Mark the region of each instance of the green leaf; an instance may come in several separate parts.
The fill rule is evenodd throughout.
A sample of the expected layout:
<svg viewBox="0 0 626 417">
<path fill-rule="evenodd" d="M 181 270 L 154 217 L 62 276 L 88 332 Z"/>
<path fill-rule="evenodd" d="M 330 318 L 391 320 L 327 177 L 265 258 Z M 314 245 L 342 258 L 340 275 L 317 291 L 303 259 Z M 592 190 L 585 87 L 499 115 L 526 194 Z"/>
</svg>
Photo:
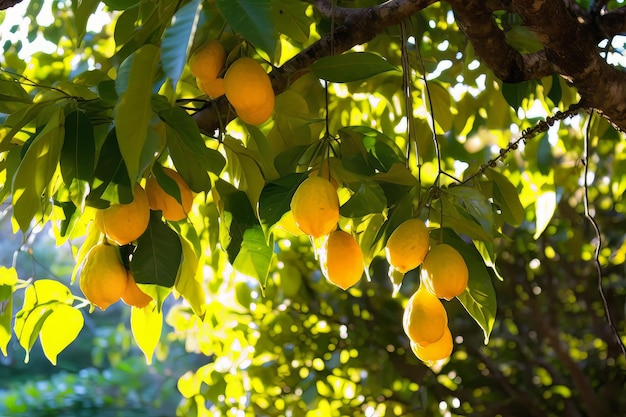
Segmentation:
<svg viewBox="0 0 626 417">
<path fill-rule="evenodd" d="M 561 80 L 560 76 L 556 74 L 552 74 L 552 82 L 551 87 L 548 94 L 548 98 L 552 100 L 554 106 L 558 106 L 562 98 L 562 91 L 561 84 L 560 80 Z"/>
<path fill-rule="evenodd" d="M 198 272 L 199 261 L 191 242 L 181 235 L 179 236 L 182 247 L 183 258 L 176 281 L 175 286 L 176 291 L 187 301 L 192 308 L 195 314 L 203 319 L 206 308 L 206 296 L 202 280 L 202 274 Z"/>
<path fill-rule="evenodd" d="M 28 363 L 29 359 L 29 354 L 46 319 L 53 311 L 51 306 L 38 306 L 28 311 L 20 310 L 16 315 L 14 331 L 20 344 L 26 353 L 25 359 L 25 363 Z"/>
<path fill-rule="evenodd" d="M 314 75 L 321 79 L 332 82 L 341 83 L 362 80 L 384 72 L 397 70 L 398 69 L 379 55 L 367 52 L 352 52 L 339 55 L 333 55 L 322 57 L 312 64 L 310 68 Z"/>
<path fill-rule="evenodd" d="M 430 97 L 432 104 L 432 112 L 436 123 L 440 129 L 436 129 L 438 134 L 442 134 L 450 130 L 453 125 L 453 119 L 451 109 L 451 99 L 449 91 L 442 85 L 436 82 L 428 82 Z"/>
<path fill-rule="evenodd" d="M 29 95 L 19 82 L 12 79 L 8 79 L 0 78 L 0 112 L 3 113 L 10 114 L 18 110 L 28 104 L 32 104 L 32 100 Z"/>
<path fill-rule="evenodd" d="M 483 330 L 485 339 L 484 343 L 487 344 L 494 325 L 497 308 L 497 302 L 496 295 L 492 280 L 487 268 L 480 254 L 476 248 L 462 240 L 455 232 L 448 228 L 444 228 L 443 238 L 444 242 L 454 247 L 463 257 L 467 265 L 469 272 L 468 288 L 462 294 L 457 297 L 466 310 Z M 430 233 L 438 233 L 436 230 Z"/>
<path fill-rule="evenodd" d="M 82 313 L 78 310 L 67 304 L 58 304 L 51 313 L 45 320 L 41 328 L 40 337 L 41 344 L 45 355 L 52 364 L 56 365 L 58 354 L 64 350 L 72 341 L 74 341 L 82 329 L 84 324 L 84 319 Z"/>
<path fill-rule="evenodd" d="M 5 357 L 8 357 L 7 347 L 12 337 L 12 325 L 11 327 L 12 317 L 13 298 L 12 295 L 6 299 L 0 301 L 0 350 Z"/>
<path fill-rule="evenodd" d="M 182 109 L 178 107 L 171 107 L 158 110 L 158 115 L 167 124 L 167 145 L 170 151 L 170 155 L 178 171 L 192 190 L 196 192 L 209 191 L 211 187 L 211 182 L 207 172 L 211 172 L 218 176 L 222 171 L 226 162 L 224 158 L 218 151 L 208 148 L 203 140 L 197 125 L 189 115 Z"/>
<path fill-rule="evenodd" d="M 80 45 L 86 33 L 86 27 L 89 19 L 96 10 L 100 3 L 100 0 L 81 0 L 76 10 L 74 22 L 76 30 L 77 35 L 77 39 L 76 45 Z"/>
<path fill-rule="evenodd" d="M 251 228 L 246 229 L 243 234 L 243 239 L 240 250 L 233 264 L 234 269 L 243 274 L 249 276 L 258 280 L 264 288 L 268 273 L 273 252 L 271 247 L 267 245 L 264 234 L 260 226 L 256 226 Z"/>
<path fill-rule="evenodd" d="M 238 184 L 238 189 L 245 192 L 249 199 L 253 207 L 257 207 L 260 195 L 262 190 L 265 185 L 265 176 L 260 164 L 262 157 L 255 151 L 248 148 L 244 147 L 241 141 L 228 136 L 226 136 L 223 141 L 224 148 L 228 165 L 226 169 L 229 173 L 232 180 Z"/>
<path fill-rule="evenodd" d="M 213 189 L 213 197 L 217 204 L 220 217 L 220 232 L 221 246 L 226 249 L 229 261 L 232 264 L 235 260 L 240 250 L 244 238 L 244 234 L 247 229 L 257 226 L 259 223 L 248 198 L 245 193 L 237 189 L 225 181 L 220 179 L 217 180 Z"/>
<path fill-rule="evenodd" d="M 147 363 L 149 366 L 152 362 L 153 353 L 157 346 L 161 335 L 163 323 L 163 319 L 161 310 L 156 308 L 151 303 L 143 308 L 132 307 L 130 319 L 131 329 L 134 339 L 140 349 L 144 354 Z"/>
<path fill-rule="evenodd" d="M 544 134 L 539 138 L 534 139 L 538 144 L 536 161 L 537 159 L 537 166 L 541 174 L 548 175 L 552 167 L 554 161 L 554 157 L 552 153 L 552 146 L 550 143 L 548 134 Z"/>
<path fill-rule="evenodd" d="M 406 164 L 406 159 L 404 154 L 395 141 L 377 130 L 364 126 L 351 126 L 340 129 L 344 133 L 350 131 L 360 135 L 367 157 L 369 164 L 376 169 L 382 172 L 386 172 L 390 170 L 393 165 L 397 163 Z"/>
<path fill-rule="evenodd" d="M 125 162 L 129 178 L 133 184 L 141 174 L 140 170 L 140 162 L 142 153 L 148 134 L 148 129 L 152 115 L 151 102 L 152 90 L 159 61 L 159 50 L 157 46 L 147 44 L 138 49 L 130 59 L 132 59 L 128 81 L 128 87 L 122 96 L 118 107 L 115 113 L 116 132 L 120 151 Z"/>
<path fill-rule="evenodd" d="M 518 191 L 508 178 L 500 173 L 492 169 L 488 169 L 484 174 L 493 181 L 494 189 L 494 201 L 499 207 L 503 217 L 506 222 L 514 226 L 518 226 L 524 221 L 525 215 L 524 207 L 521 204 Z"/>
<path fill-rule="evenodd" d="M 521 106 L 525 98 L 527 98 L 531 90 L 535 91 L 534 90 L 536 86 L 536 81 L 532 80 L 514 84 L 510 83 L 502 83 L 502 87 L 501 90 L 504 97 L 508 104 L 517 112 Z"/>
<path fill-rule="evenodd" d="M 256 47 L 266 52 L 270 58 L 273 58 L 276 47 L 277 38 L 271 14 L 270 2 L 266 0 L 216 0 L 215 3 L 218 9 L 228 24 L 234 32 L 240 34 L 249 42 Z"/>
<path fill-rule="evenodd" d="M 548 226 L 555 212 L 557 205 L 557 198 L 556 191 L 551 190 L 541 192 L 535 203 L 536 225 L 536 229 L 533 238 L 538 239 Z"/>
<path fill-rule="evenodd" d="M 458 205 L 457 210 L 464 210 L 473 219 L 479 224 L 481 225 L 487 234 L 492 234 L 494 227 L 494 215 L 491 203 L 487 199 L 483 194 L 474 188 L 463 186 L 455 186 L 445 190 L 445 193 L 455 197 Z"/>
<path fill-rule="evenodd" d="M 266 184 L 261 193 L 259 199 L 259 217 L 262 227 L 267 239 L 269 239 L 271 231 L 274 225 L 280 221 L 284 213 L 289 211 L 292 197 L 300 183 L 308 176 L 308 172 L 303 173 L 292 173 L 270 182 Z"/>
<path fill-rule="evenodd" d="M 82 111 L 74 111 L 65 116 L 65 136 L 60 157 L 60 167 L 63 178 L 66 184 L 70 184 L 73 179 L 90 180 L 92 176 L 95 164 L 96 145 L 95 144 L 93 127 L 88 117 Z"/>
<path fill-rule="evenodd" d="M 387 208 L 387 200 L 384 192 L 377 182 L 370 180 L 364 180 L 358 183 L 348 185 L 354 192 L 352 196 L 341 206 L 340 211 L 341 216 L 352 218 L 362 217 L 371 214 L 376 214 L 383 213 Z"/>
<path fill-rule="evenodd" d="M 155 284 L 162 287 L 171 288 L 175 283 L 182 257 L 182 247 L 178 234 L 174 231 L 161 220 L 161 215 L 160 211 L 151 211 L 149 224 L 147 230 L 137 239 L 137 246 L 130 262 L 130 269 L 137 283 L 146 284 Z"/>
<path fill-rule="evenodd" d="M 63 112 L 59 107 L 50 117 L 48 123 L 36 136 L 28 148 L 14 176 L 12 187 L 14 216 L 22 231 L 28 230 L 31 221 L 40 208 L 41 202 L 45 198 L 44 193 L 47 189 L 57 167 L 64 139 Z"/>
<path fill-rule="evenodd" d="M 10 128 L 6 134 L 1 135 L 0 144 L 0 152 L 9 149 L 11 140 L 15 137 L 16 134 L 20 132 L 23 127 L 36 120 L 40 113 L 42 113 L 44 109 L 48 109 L 50 106 L 50 102 L 38 102 L 21 108 L 9 115 L 1 128 L 3 130 Z"/>
<path fill-rule="evenodd" d="M 172 82 L 173 88 L 175 89 L 185 66 L 187 60 L 187 56 L 191 47 L 202 9 L 200 0 L 193 0 L 180 8 L 175 14 L 172 25 L 166 29 L 161 44 L 161 60 L 165 74 Z"/>
<path fill-rule="evenodd" d="M 278 31 L 288 36 L 298 42 L 303 43 L 308 41 L 310 34 L 310 29 L 311 19 L 306 15 L 307 5 L 297 0 L 275 0 L 270 2 L 272 18 Z"/>
<path fill-rule="evenodd" d="M 128 203 L 132 200 L 132 196 L 130 182 L 124 161 L 121 154 L 119 147 L 115 129 L 112 129 L 108 134 L 100 150 L 97 164 L 94 170 L 94 177 L 99 180 L 96 184 L 94 180 L 94 185 L 87 199 L 88 203 L 93 206 L 100 208 L 104 208 L 108 207 L 108 202 L 101 201 L 101 197 L 106 195 L 111 203 Z M 119 197 L 124 195 L 131 197 L 126 200 Z"/>
</svg>

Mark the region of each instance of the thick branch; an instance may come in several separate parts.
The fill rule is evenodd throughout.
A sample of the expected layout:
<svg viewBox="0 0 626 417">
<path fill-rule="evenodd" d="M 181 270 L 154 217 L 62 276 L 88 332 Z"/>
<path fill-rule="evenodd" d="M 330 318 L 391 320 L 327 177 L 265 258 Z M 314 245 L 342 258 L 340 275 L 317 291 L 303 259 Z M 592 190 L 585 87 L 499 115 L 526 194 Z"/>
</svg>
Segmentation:
<svg viewBox="0 0 626 417">
<path fill-rule="evenodd" d="M 514 83 L 543 77 L 554 73 L 554 69 L 550 64 L 543 52 L 531 54 L 522 54 L 507 43 L 504 33 L 497 26 L 492 16 L 492 7 L 499 7 L 494 1 L 488 4 L 481 0 L 448 0 L 456 15 L 457 24 L 470 40 L 477 54 L 494 72 L 496 76 L 505 82 Z"/>
<path fill-rule="evenodd" d="M 332 38 L 333 44 L 332 50 L 336 53 L 341 53 L 350 49 L 354 46 L 368 42 L 387 27 L 396 25 L 438 0 L 392 0 L 370 8 L 354 9 L 348 12 L 344 9 L 345 14 L 343 23 L 334 30 Z M 273 70 L 270 75 L 275 94 L 279 94 L 306 72 L 307 68 L 318 59 L 329 54 L 331 50 L 331 36 L 328 34 L 295 56 L 280 67 Z M 220 99 L 210 102 L 200 111 L 193 116 L 203 133 L 211 134 L 220 127 L 232 120 L 235 116 L 229 109 L 229 105 L 225 96 Z"/>
<path fill-rule="evenodd" d="M 562 0 L 512 0 L 513 9 L 522 19 L 525 25 L 535 33 L 544 47 L 546 56 L 556 70 L 560 74 L 577 88 L 582 97 L 582 102 L 586 105 L 594 108 L 622 130 L 626 129 L 626 74 L 606 63 L 600 55 L 596 42 L 595 33 L 592 26 L 580 21 L 565 5 Z"/>
<path fill-rule="evenodd" d="M 22 1 L 23 0 L 0 0 L 0 10 L 4 10 L 14 6 Z"/>
</svg>

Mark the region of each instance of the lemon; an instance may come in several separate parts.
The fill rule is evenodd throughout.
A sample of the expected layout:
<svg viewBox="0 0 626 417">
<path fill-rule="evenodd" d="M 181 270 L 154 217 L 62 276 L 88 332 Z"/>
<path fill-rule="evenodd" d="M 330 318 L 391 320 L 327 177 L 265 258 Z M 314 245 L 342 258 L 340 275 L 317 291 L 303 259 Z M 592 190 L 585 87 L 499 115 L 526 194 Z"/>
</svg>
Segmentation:
<svg viewBox="0 0 626 417">
<path fill-rule="evenodd" d="M 419 289 L 411 296 L 404 311 L 403 320 L 403 327 L 405 332 L 411 341 L 425 347 L 439 340 L 444 334 L 448 321 L 446 310 L 440 300 L 426 289 L 424 285 L 420 285 Z"/>
<path fill-rule="evenodd" d="M 412 350 L 419 359 L 427 363 L 433 362 L 447 358 L 451 355 L 453 348 L 453 342 L 451 333 L 448 327 L 446 326 L 443 336 L 439 340 L 424 347 L 411 341 L 411 346 Z"/>
<path fill-rule="evenodd" d="M 341 230 L 335 230 L 329 234 L 324 246 L 321 261 L 322 270 L 328 281 L 345 290 L 357 283 L 360 279 L 364 271 L 363 256 L 359 245 L 353 235 Z"/>
<path fill-rule="evenodd" d="M 461 254 L 451 246 L 447 244 L 440 244 L 433 247 L 425 258 L 421 270 L 421 280 L 429 291 L 438 297 L 449 300 L 459 295 L 464 292 L 468 285 L 469 273 L 467 266 Z"/>
<path fill-rule="evenodd" d="M 388 238 L 385 248 L 386 257 L 390 265 L 397 270 L 404 273 L 414 269 L 422 263 L 429 249 L 429 232 L 423 221 L 417 218 L 413 218 L 405 221 L 396 228 Z"/>
<path fill-rule="evenodd" d="M 145 190 L 137 183 L 134 188 L 134 199 L 131 203 L 125 204 L 112 204 L 109 208 L 96 211 L 95 219 L 96 227 L 110 239 L 120 245 L 125 245 L 135 240 L 141 236 L 148 226 L 150 215 L 150 209 L 147 196 Z"/>
<path fill-rule="evenodd" d="M 128 280 L 128 275 L 126 270 L 119 257 L 118 249 L 114 246 L 103 243 L 100 243 L 91 248 L 85 257 L 79 279 L 79 286 L 84 295 L 91 303 L 104 310 L 120 299 L 126 288 Z"/>
<path fill-rule="evenodd" d="M 339 217 L 339 201 L 337 193 L 332 184 L 327 180 L 318 176 L 306 178 L 299 186 L 294 193 L 291 202 L 291 210 L 297 226 L 305 233 L 315 238 L 327 235 L 336 228 Z"/>
<path fill-rule="evenodd" d="M 138 286 L 131 272 L 129 270 L 128 275 L 128 280 L 127 285 L 121 297 L 122 301 L 128 305 L 140 308 L 145 307 L 152 299 L 149 295 L 143 292 Z"/>
<path fill-rule="evenodd" d="M 206 80 L 215 79 L 225 64 L 226 53 L 222 44 L 217 40 L 210 40 L 198 49 L 198 50 L 193 53 L 189 61 L 189 66 L 192 73 L 197 79 Z"/>
<path fill-rule="evenodd" d="M 155 176 L 150 176 L 146 183 L 146 191 L 150 208 L 154 210 L 161 210 L 164 218 L 171 221 L 178 221 L 184 219 L 190 211 L 192 207 L 193 197 L 193 192 L 177 171 L 167 167 L 163 167 L 163 172 L 175 181 L 179 188 L 182 205 L 177 199 L 166 192 L 158 183 Z"/>
</svg>

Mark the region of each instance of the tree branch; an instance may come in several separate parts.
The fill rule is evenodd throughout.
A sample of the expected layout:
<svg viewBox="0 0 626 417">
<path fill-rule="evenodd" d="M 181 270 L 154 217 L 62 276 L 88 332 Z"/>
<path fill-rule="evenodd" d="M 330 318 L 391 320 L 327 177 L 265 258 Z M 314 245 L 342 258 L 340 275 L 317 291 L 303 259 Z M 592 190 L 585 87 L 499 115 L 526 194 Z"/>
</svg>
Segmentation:
<svg viewBox="0 0 626 417">
<path fill-rule="evenodd" d="M 513 9 L 522 19 L 525 25 L 534 32 L 542 44 L 547 58 L 557 72 L 577 88 L 582 97 L 581 102 L 586 106 L 594 108 L 623 132 L 626 128 L 626 73 L 607 64 L 600 55 L 593 26 L 580 21 L 562 0 L 512 0 Z"/>
<path fill-rule="evenodd" d="M 522 54 L 507 43 L 504 33 L 497 26 L 492 16 L 492 11 L 499 6 L 493 1 L 488 4 L 481 0 L 448 0 L 455 13 L 458 26 L 465 33 L 481 60 L 494 71 L 495 75 L 504 82 L 515 83 L 547 76 L 555 72 L 543 52 L 528 54 Z"/>
<path fill-rule="evenodd" d="M 344 22 L 335 28 L 332 38 L 334 53 L 343 53 L 356 45 L 368 42 L 387 27 L 395 25 L 439 0 L 391 0 L 382 4 L 368 8 L 345 10 Z M 286 62 L 280 67 L 272 69 L 270 77 L 276 95 L 280 94 L 290 85 L 307 72 L 309 66 L 318 59 L 329 54 L 331 47 L 331 35 L 328 34 Z M 236 116 L 230 108 L 227 99 L 223 96 L 217 100 L 207 103 L 194 117 L 202 132 L 211 135 L 221 126 L 225 125 Z"/>
</svg>

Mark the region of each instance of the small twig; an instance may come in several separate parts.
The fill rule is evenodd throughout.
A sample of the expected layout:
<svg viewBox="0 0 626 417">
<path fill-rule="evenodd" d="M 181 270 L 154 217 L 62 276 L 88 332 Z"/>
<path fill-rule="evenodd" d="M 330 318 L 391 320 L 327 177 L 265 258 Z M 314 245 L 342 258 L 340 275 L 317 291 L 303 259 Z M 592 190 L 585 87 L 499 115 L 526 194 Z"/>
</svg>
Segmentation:
<svg viewBox="0 0 626 417">
<path fill-rule="evenodd" d="M 583 185 L 584 189 L 583 200 L 584 211 L 585 217 L 592 226 L 595 234 L 596 244 L 594 251 L 594 262 L 597 274 L 598 283 L 597 288 L 602 300 L 608 324 L 617 341 L 623 356 L 626 356 L 626 347 L 620 336 L 620 335 L 614 324 L 603 287 L 603 277 L 599 257 L 602 244 L 602 236 L 598 225 L 590 211 L 589 206 L 588 188 L 589 158 L 589 148 L 591 124 L 595 113 L 592 111 L 589 117 L 585 131 L 584 146 L 582 160 L 584 167 L 584 175 Z"/>
<path fill-rule="evenodd" d="M 579 103 L 570 106 L 565 112 L 557 111 L 553 116 L 549 116 L 544 120 L 539 121 L 534 127 L 526 129 L 522 132 L 520 137 L 510 142 L 505 148 L 501 148 L 498 155 L 487 162 L 481 165 L 477 172 L 469 176 L 460 183 L 465 184 L 478 176 L 483 175 L 488 168 L 497 166 L 498 162 L 506 157 L 509 152 L 518 149 L 520 143 L 533 138 L 539 134 L 548 131 L 551 126 L 557 121 L 561 121 L 576 115 L 584 106 Z"/>
</svg>

